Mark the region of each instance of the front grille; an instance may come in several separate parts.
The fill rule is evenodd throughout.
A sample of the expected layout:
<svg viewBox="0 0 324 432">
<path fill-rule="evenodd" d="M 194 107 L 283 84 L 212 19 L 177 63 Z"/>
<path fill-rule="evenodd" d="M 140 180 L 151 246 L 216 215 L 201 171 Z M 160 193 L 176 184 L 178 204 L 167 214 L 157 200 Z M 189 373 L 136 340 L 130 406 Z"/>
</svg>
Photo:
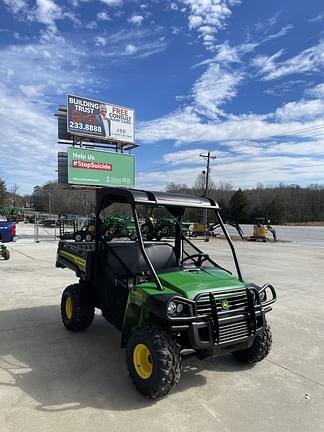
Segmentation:
<svg viewBox="0 0 324 432">
<path fill-rule="evenodd" d="M 221 314 L 224 313 L 238 312 L 240 311 L 245 312 L 248 307 L 248 302 L 246 290 L 242 290 L 238 291 L 229 291 L 225 293 L 211 292 L 213 297 L 216 302 L 217 312 Z M 196 311 L 198 316 L 203 315 L 212 316 L 212 306 L 210 300 L 210 293 L 204 293 L 196 296 Z M 228 305 L 228 309 L 222 307 L 222 301 L 226 300 Z"/>
<path fill-rule="evenodd" d="M 201 294 L 196 297 L 196 311 L 197 315 L 203 317 L 211 319 L 213 324 L 215 342 L 219 344 L 231 343 L 232 342 L 249 337 L 250 333 L 249 313 L 249 306 L 246 289 L 242 290 L 234 290 L 223 292 L 215 291 Z"/>
<path fill-rule="evenodd" d="M 249 337 L 250 333 L 250 327 L 247 320 L 246 319 L 244 320 L 236 323 L 220 325 L 219 330 L 219 338 L 218 343 L 228 343 L 232 341 L 234 341 L 238 339 Z"/>
</svg>

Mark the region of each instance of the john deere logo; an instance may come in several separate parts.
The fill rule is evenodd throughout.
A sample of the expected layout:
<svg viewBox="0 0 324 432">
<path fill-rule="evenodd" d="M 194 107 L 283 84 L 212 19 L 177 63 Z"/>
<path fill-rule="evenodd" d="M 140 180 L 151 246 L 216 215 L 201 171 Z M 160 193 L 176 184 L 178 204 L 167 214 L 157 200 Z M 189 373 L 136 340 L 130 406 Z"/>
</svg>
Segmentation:
<svg viewBox="0 0 324 432">
<path fill-rule="evenodd" d="M 221 303 L 221 305 L 222 309 L 226 311 L 229 310 L 229 305 L 228 300 L 224 299 L 223 299 Z"/>
</svg>

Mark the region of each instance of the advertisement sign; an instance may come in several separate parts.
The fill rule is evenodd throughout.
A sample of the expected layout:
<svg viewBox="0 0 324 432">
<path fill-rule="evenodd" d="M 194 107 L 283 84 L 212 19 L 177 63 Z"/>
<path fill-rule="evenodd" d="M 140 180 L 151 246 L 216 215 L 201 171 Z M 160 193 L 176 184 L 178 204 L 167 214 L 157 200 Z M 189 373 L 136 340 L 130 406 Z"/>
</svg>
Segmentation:
<svg viewBox="0 0 324 432">
<path fill-rule="evenodd" d="M 135 187 L 135 157 L 132 155 L 75 148 L 68 148 L 68 183 L 70 184 L 127 187 L 131 188 Z"/>
<path fill-rule="evenodd" d="M 79 96 L 67 95 L 67 131 L 72 135 L 91 137 L 105 141 L 110 141 L 133 143 L 135 142 L 135 111 L 132 109 L 94 100 L 84 98 Z"/>
<path fill-rule="evenodd" d="M 64 184 L 68 183 L 68 154 L 65 152 L 58 152 L 58 170 L 57 168 L 58 176 L 58 183 L 62 183 Z"/>
</svg>

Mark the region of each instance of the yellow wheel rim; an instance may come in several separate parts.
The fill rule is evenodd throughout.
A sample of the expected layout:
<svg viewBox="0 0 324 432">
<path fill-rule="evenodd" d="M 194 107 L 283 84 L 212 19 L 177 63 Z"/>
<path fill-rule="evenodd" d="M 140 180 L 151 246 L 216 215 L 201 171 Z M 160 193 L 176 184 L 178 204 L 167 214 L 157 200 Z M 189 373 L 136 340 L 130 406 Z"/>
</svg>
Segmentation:
<svg viewBox="0 0 324 432">
<path fill-rule="evenodd" d="M 72 318 L 73 308 L 72 301 L 71 297 L 68 297 L 66 301 L 65 308 L 66 315 L 68 319 L 70 319 Z"/>
<path fill-rule="evenodd" d="M 150 351 L 146 345 L 142 344 L 137 344 L 133 352 L 133 361 L 135 370 L 139 377 L 145 380 L 145 379 L 149 379 L 152 373 L 153 369 L 153 364 L 152 357 Z"/>
</svg>

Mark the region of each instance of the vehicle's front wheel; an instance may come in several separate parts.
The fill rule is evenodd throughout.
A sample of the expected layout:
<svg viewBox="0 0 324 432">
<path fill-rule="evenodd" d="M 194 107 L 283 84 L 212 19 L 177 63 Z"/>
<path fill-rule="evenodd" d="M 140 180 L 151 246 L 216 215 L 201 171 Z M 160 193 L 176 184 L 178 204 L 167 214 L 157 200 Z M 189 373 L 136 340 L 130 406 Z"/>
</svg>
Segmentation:
<svg viewBox="0 0 324 432">
<path fill-rule="evenodd" d="M 80 331 L 84 330 L 90 326 L 94 318 L 94 307 L 88 304 L 84 304 L 81 300 L 81 293 L 79 284 L 74 284 L 67 287 L 64 291 L 62 295 L 61 304 L 61 315 L 64 326 L 69 330 L 74 331 Z"/>
<path fill-rule="evenodd" d="M 175 340 L 165 331 L 156 327 L 147 326 L 136 330 L 131 334 L 127 344 L 127 364 L 130 376 L 138 391 L 147 396 L 154 398 L 160 397 L 165 395 L 174 388 L 179 381 L 181 376 L 181 358 L 178 347 Z"/>
<path fill-rule="evenodd" d="M 269 353 L 271 349 L 272 341 L 272 335 L 271 330 L 268 324 L 263 331 L 263 332 L 256 336 L 252 345 L 250 348 L 233 352 L 233 357 L 237 360 L 243 363 L 255 364 L 256 363 L 263 360 Z"/>
</svg>

